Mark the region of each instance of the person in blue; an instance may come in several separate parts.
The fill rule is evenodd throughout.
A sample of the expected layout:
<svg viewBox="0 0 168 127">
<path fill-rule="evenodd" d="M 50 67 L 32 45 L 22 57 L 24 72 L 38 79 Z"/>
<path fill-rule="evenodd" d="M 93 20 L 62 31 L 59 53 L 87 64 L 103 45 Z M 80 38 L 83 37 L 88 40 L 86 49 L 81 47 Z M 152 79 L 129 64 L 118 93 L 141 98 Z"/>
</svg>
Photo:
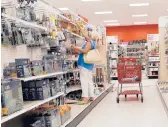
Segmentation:
<svg viewBox="0 0 168 127">
<path fill-rule="evenodd" d="M 90 101 L 93 101 L 94 99 L 95 94 L 94 93 L 94 89 L 95 89 L 93 81 L 92 73 L 93 67 L 94 69 L 94 64 L 91 64 L 85 63 L 84 58 L 84 54 L 86 54 L 91 50 L 96 48 L 96 40 L 98 37 L 99 36 L 95 33 L 97 32 L 85 31 L 83 35 L 85 36 L 85 40 L 86 40 L 83 45 L 82 48 L 81 48 L 74 46 L 71 47 L 73 51 L 78 52 L 79 56 L 78 59 L 78 66 L 80 69 L 80 78 L 82 90 L 82 102 L 81 100 L 80 104 L 86 104 Z"/>
</svg>

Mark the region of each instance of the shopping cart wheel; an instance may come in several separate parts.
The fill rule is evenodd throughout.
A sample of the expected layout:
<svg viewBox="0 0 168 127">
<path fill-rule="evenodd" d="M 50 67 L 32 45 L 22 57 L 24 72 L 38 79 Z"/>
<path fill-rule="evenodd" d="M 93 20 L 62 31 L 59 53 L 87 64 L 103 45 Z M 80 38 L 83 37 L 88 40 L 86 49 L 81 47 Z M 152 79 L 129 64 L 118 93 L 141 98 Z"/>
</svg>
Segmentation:
<svg viewBox="0 0 168 127">
<path fill-rule="evenodd" d="M 119 103 L 119 97 L 116 98 L 117 103 Z"/>
<path fill-rule="evenodd" d="M 137 93 L 136 97 L 137 95 L 137 99 L 139 95 Z"/>
<path fill-rule="evenodd" d="M 141 97 L 141 101 L 143 104 L 143 97 Z"/>
</svg>

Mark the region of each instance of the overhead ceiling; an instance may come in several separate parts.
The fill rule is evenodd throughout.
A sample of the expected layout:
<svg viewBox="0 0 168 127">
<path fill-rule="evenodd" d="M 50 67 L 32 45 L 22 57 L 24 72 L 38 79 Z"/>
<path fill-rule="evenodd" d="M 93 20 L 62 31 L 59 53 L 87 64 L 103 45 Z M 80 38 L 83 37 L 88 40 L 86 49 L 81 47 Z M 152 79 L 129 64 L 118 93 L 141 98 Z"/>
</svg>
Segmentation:
<svg viewBox="0 0 168 127">
<path fill-rule="evenodd" d="M 146 22 L 149 24 L 156 24 L 158 23 L 158 19 L 160 16 L 164 16 L 168 15 L 168 0 L 105 0 L 94 2 L 83 2 L 80 0 L 49 0 L 58 8 L 68 8 L 78 14 L 80 14 L 88 18 L 89 19 L 89 23 L 96 25 L 98 24 L 102 24 L 106 26 L 109 23 L 104 23 L 104 20 L 118 20 L 118 21 L 122 26 L 129 25 L 133 25 L 134 22 Z M 130 7 L 129 4 L 134 3 L 145 3 L 148 2 L 151 4 L 149 6 L 143 7 Z M 101 15 L 97 15 L 93 13 L 97 12 L 99 11 L 112 11 L 112 14 Z M 148 14 L 148 16 L 146 17 L 133 17 L 131 16 L 135 14 Z"/>
</svg>

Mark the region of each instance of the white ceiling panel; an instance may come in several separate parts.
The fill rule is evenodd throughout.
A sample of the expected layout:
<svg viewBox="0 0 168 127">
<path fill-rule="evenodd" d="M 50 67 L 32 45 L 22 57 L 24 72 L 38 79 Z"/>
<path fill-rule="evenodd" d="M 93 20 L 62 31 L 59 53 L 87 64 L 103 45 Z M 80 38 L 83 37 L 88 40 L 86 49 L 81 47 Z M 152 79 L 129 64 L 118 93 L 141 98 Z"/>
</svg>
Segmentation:
<svg viewBox="0 0 168 127">
<path fill-rule="evenodd" d="M 105 20 L 118 20 L 121 25 L 133 25 L 133 22 L 143 22 L 145 21 L 149 23 L 147 24 L 157 24 L 159 16 L 164 16 L 168 15 L 168 11 L 165 9 L 168 9 L 168 0 L 105 0 L 94 2 L 83 2 L 80 0 L 49 0 L 58 8 L 62 8 L 67 7 L 71 10 L 78 14 L 80 14 L 88 18 L 89 19 L 89 23 L 94 24 L 100 24 L 106 25 L 107 23 L 102 22 Z M 149 1 L 150 5 L 145 7 L 130 7 L 129 4 L 134 3 L 148 3 Z M 98 11 L 110 11 L 114 12 L 112 14 L 102 15 L 96 15 L 93 13 Z M 148 17 L 138 17 L 136 18 L 132 17 L 133 14 L 148 14 Z"/>
</svg>

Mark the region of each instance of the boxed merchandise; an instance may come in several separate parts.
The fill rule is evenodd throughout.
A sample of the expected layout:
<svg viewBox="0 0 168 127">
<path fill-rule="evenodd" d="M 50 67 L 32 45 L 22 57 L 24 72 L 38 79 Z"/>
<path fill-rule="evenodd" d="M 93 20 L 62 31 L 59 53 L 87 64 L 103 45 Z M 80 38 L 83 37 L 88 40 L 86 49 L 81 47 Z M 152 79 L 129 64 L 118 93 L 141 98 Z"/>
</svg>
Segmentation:
<svg viewBox="0 0 168 127">
<path fill-rule="evenodd" d="M 29 82 L 26 82 L 22 81 L 22 85 L 23 99 L 24 101 L 28 101 L 29 99 Z"/>
<path fill-rule="evenodd" d="M 61 122 L 62 126 L 69 118 L 70 120 L 71 114 L 71 107 L 68 105 L 62 105 L 64 106 L 60 106 L 60 112 L 61 118 Z"/>
<path fill-rule="evenodd" d="M 43 105 L 39 107 L 42 109 L 46 109 L 44 110 L 48 112 L 45 114 L 45 122 L 47 127 L 59 127 L 61 124 L 60 111 L 58 107 L 54 105 Z"/>
<path fill-rule="evenodd" d="M 13 113 L 22 109 L 23 107 L 23 100 L 22 91 L 21 84 L 20 80 L 16 79 L 4 79 L 6 80 L 2 80 L 1 87 L 2 99 L 1 101 L 3 114 L 4 116 L 9 115 Z"/>
<path fill-rule="evenodd" d="M 15 59 L 16 66 L 17 72 L 17 76 L 18 78 L 22 78 L 31 76 L 31 75 L 30 60 L 28 59 Z"/>
<path fill-rule="evenodd" d="M 48 80 L 46 79 L 44 80 L 37 80 L 36 83 L 36 90 L 37 100 L 43 100 L 51 96 L 50 95 Z"/>
<path fill-rule="evenodd" d="M 35 81 L 31 81 L 27 83 L 29 83 L 29 99 L 30 101 L 37 100 L 36 86 L 36 82 Z"/>
<path fill-rule="evenodd" d="M 8 63 L 10 64 L 3 69 L 3 74 L 4 78 L 13 77 L 17 77 L 17 75 L 16 64 L 14 63 Z"/>
<path fill-rule="evenodd" d="M 54 79 L 50 79 L 50 90 L 51 96 L 53 96 L 57 94 L 58 92 L 57 93 L 57 89 L 56 85 L 57 85 L 55 80 Z"/>
<path fill-rule="evenodd" d="M 53 60 L 53 71 L 56 72 L 62 71 L 62 60 Z"/>
<path fill-rule="evenodd" d="M 43 75 L 44 73 L 44 64 L 42 60 L 34 60 L 36 61 L 31 61 L 31 66 L 32 76 L 34 76 Z"/>
</svg>

